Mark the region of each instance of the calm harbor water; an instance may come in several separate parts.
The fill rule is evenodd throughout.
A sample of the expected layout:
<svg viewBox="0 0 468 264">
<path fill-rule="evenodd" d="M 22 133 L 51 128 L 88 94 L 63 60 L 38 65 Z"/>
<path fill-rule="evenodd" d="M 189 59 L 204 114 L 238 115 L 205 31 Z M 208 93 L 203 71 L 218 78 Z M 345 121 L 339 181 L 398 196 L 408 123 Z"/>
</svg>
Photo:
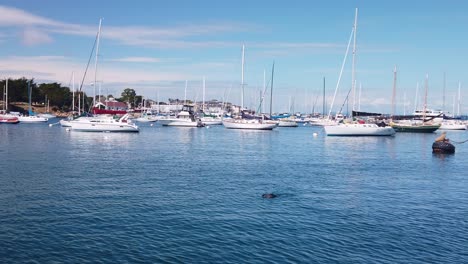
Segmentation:
<svg viewBox="0 0 468 264">
<path fill-rule="evenodd" d="M 0 263 L 139 263 L 468 263 L 468 143 L 456 145 L 456 155 L 432 155 L 431 146 L 437 134 L 398 134 L 394 137 L 372 137 L 356 138 L 326 137 L 322 129 L 317 127 L 278 128 L 273 131 L 254 131 L 228 130 L 223 127 L 197 128 L 180 128 L 143 125 L 139 134 L 122 134 L 69 132 L 58 126 L 49 127 L 43 124 L 0 125 Z M 468 139 L 468 132 L 447 132 L 450 139 L 460 141 Z M 272 192 L 280 196 L 274 199 L 262 199 L 262 194 Z"/>
</svg>

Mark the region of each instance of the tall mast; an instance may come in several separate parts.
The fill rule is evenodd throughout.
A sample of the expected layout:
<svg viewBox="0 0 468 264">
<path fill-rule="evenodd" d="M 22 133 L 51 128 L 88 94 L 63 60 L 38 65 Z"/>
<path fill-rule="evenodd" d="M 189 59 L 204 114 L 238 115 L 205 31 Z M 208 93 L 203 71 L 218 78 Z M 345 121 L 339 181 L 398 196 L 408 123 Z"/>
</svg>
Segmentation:
<svg viewBox="0 0 468 264">
<path fill-rule="evenodd" d="M 32 81 L 28 81 L 28 89 L 29 105 L 29 114 L 31 117 L 32 113 L 32 105 L 30 104 L 32 104 L 31 100 L 32 102 L 31 96 L 32 98 L 32 89 L 30 83 Z"/>
<path fill-rule="evenodd" d="M 73 71 L 72 73 L 72 113 L 73 113 L 75 105 L 75 76 Z"/>
<path fill-rule="evenodd" d="M 266 88 L 266 72 L 264 68 L 263 75 L 263 83 L 262 100 L 262 113 L 265 113 L 265 108 L 266 102 L 265 104 L 264 99 Z"/>
<path fill-rule="evenodd" d="M 352 110 L 355 110 L 355 106 L 356 100 L 355 101 L 356 95 L 356 91 L 355 93 L 356 85 L 355 73 L 356 55 L 356 42 L 357 24 L 358 8 L 355 9 L 355 13 L 354 30 L 353 42 L 352 61 L 352 85 L 353 97 L 353 101 Z"/>
<path fill-rule="evenodd" d="M 443 100 L 442 111 L 445 111 L 445 100 L 446 84 L 446 74 L 444 71 L 443 76 Z"/>
<path fill-rule="evenodd" d="M 427 105 L 427 101 L 428 85 L 428 74 L 426 74 L 425 85 L 425 96 L 424 100 L 423 117 L 423 122 L 425 121 L 426 115 Z"/>
<path fill-rule="evenodd" d="M 418 111 L 417 110 L 418 104 L 418 98 L 419 86 L 419 82 L 417 82 L 416 91 L 414 106 L 414 112 Z"/>
<path fill-rule="evenodd" d="M 270 119 L 272 116 L 272 110 L 273 94 L 273 84 L 274 70 L 274 66 L 275 64 L 273 60 L 272 72 L 271 79 L 271 87 L 270 91 L 271 89 L 270 102 Z"/>
<path fill-rule="evenodd" d="M 461 95 L 461 82 L 459 82 L 458 89 L 458 99 L 457 112 L 457 116 L 460 116 L 460 105 L 461 97 L 460 99 Z"/>
<path fill-rule="evenodd" d="M 81 115 L 81 91 L 78 91 L 78 115 Z"/>
<path fill-rule="evenodd" d="M 5 109 L 7 112 L 8 108 L 8 79 L 9 79 L 7 76 L 5 90 L 6 90 L 5 93 Z"/>
<path fill-rule="evenodd" d="M 242 50 L 242 61 L 241 80 L 241 112 L 244 107 L 244 73 L 245 55 L 245 46 L 243 43 Z"/>
<path fill-rule="evenodd" d="M 93 106 L 94 106 L 96 102 L 96 94 L 97 72 L 97 68 L 99 52 L 99 46 L 101 30 L 102 18 L 99 21 L 99 27 L 98 32 L 96 49 L 95 60 L 95 67 L 94 84 L 94 89 Z"/>
<path fill-rule="evenodd" d="M 184 104 L 188 104 L 187 103 L 186 101 L 187 101 L 186 97 L 187 99 L 187 92 L 188 80 L 185 81 L 184 97 Z M 158 100 L 159 102 L 159 99 Z"/>
<path fill-rule="evenodd" d="M 393 81 L 392 98 L 392 118 L 395 114 L 395 106 L 396 90 L 397 73 L 397 68 L 395 64 L 393 74 L 394 76 Z"/>
<path fill-rule="evenodd" d="M 325 86 L 326 82 L 325 81 L 325 77 L 323 77 L 323 109 L 322 116 L 325 117 L 325 113 L 326 111 L 325 106 L 326 108 L 325 95 Z"/>
<path fill-rule="evenodd" d="M 202 96 L 203 94 L 202 99 L 202 111 L 205 112 L 205 75 L 203 78 L 203 91 Z"/>
<path fill-rule="evenodd" d="M 345 64 L 349 51 L 349 49 L 352 39 L 354 32 L 354 27 L 353 27 L 350 35 L 346 51 L 343 60 L 340 72 L 335 89 L 334 95 L 331 104 L 330 109 L 329 109 L 327 118 L 330 119 L 332 109 L 333 109 L 334 102 L 336 98 L 337 93 L 341 80 Z"/>
</svg>

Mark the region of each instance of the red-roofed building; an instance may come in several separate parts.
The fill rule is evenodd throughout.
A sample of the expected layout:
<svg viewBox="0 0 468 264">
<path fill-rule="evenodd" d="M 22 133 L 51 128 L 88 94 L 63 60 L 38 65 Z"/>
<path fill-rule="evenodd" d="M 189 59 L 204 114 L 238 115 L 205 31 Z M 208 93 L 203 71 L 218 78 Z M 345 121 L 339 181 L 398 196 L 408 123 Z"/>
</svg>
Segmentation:
<svg viewBox="0 0 468 264">
<path fill-rule="evenodd" d="M 122 115 L 127 113 L 129 108 L 127 104 L 123 102 L 120 102 L 116 101 L 112 98 L 108 101 L 102 102 L 98 102 L 93 108 L 93 113 L 96 114 L 105 114 Z"/>
</svg>

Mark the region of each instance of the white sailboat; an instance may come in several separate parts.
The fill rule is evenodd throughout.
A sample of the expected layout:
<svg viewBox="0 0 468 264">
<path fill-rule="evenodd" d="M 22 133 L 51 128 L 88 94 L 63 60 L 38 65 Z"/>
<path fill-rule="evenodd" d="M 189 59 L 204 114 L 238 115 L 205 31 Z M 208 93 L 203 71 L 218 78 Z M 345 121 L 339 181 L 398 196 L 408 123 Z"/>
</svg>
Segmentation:
<svg viewBox="0 0 468 264">
<path fill-rule="evenodd" d="M 29 115 L 27 116 L 23 116 L 25 115 L 18 116 L 18 120 L 22 123 L 36 123 L 47 122 L 48 120 L 48 118 L 37 116 L 32 110 L 32 104 L 31 100 L 32 94 L 32 87 L 30 86 L 30 82 L 28 82 L 28 87 L 29 107 L 29 111 L 28 109 Z"/>
<path fill-rule="evenodd" d="M 80 117 L 76 119 L 72 120 L 61 120 L 60 122 L 62 126 L 68 127 L 71 131 L 94 132 L 139 132 L 139 127 L 133 124 L 129 118 L 129 114 L 126 114 L 119 118 L 115 116 L 109 115 L 99 115 L 92 117 Z M 97 36 L 96 47 L 96 54 L 95 69 L 94 84 L 98 83 L 97 82 L 97 63 L 98 57 L 99 43 L 101 32 L 101 28 L 102 18 L 99 22 L 99 27 Z M 94 91 L 94 101 L 96 97 L 96 93 Z"/>
<path fill-rule="evenodd" d="M 264 121 L 266 120 L 253 119 L 233 118 L 228 119 L 224 119 L 222 123 L 223 123 L 224 127 L 228 129 L 238 129 L 259 130 L 271 130 L 277 127 L 278 123 L 269 123 Z M 241 83 L 241 107 L 240 109 L 242 113 L 244 106 L 244 74 L 245 52 L 245 47 L 243 44 L 242 49 L 242 60 Z M 273 75 L 273 70 L 272 73 Z"/>
<path fill-rule="evenodd" d="M 391 127 L 387 126 L 383 127 L 378 126 L 372 123 L 366 124 L 367 123 L 352 122 L 348 123 L 344 122 L 336 125 L 325 125 L 324 128 L 327 136 L 392 136 L 395 134 L 395 130 Z M 353 38 L 353 49 L 352 72 L 352 80 L 353 102 L 353 110 L 355 110 L 355 63 L 356 47 L 356 43 L 357 21 L 358 10 L 356 7 L 355 14 L 355 18 L 353 27 L 342 66 L 331 107 L 330 106 L 330 111 L 328 116 L 330 116 L 337 91 L 341 78 L 343 70 L 351 42 Z"/>
<path fill-rule="evenodd" d="M 50 111 L 50 100 L 47 99 L 47 94 L 45 98 L 46 108 L 46 112 L 44 113 L 38 114 L 39 117 L 42 117 L 50 119 L 51 118 L 56 118 L 56 115 L 52 114 Z"/>
<path fill-rule="evenodd" d="M 210 113 L 206 113 L 205 106 L 205 77 L 203 77 L 203 92 L 202 107 L 202 111 L 199 115 L 201 122 L 206 125 L 222 125 L 222 114 L 216 113 L 218 114 Z"/>
</svg>

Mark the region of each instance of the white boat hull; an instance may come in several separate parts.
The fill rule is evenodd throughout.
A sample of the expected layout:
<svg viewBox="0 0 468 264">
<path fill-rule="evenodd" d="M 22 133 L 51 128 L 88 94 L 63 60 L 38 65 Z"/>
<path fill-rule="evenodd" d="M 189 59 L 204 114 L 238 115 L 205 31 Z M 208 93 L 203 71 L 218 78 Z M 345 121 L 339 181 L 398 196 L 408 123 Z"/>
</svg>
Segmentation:
<svg viewBox="0 0 468 264">
<path fill-rule="evenodd" d="M 239 120 L 231 119 L 229 120 L 223 120 L 223 124 L 226 128 L 231 129 L 238 129 L 259 130 L 271 130 L 278 126 L 278 124 L 276 123 L 269 123 L 261 122 L 257 120 Z"/>
<path fill-rule="evenodd" d="M 93 132 L 139 132 L 139 130 L 137 126 L 132 124 L 121 124 L 117 123 L 113 124 L 96 124 L 81 122 L 70 121 L 71 125 L 71 127 L 70 125 L 72 131 Z"/>
<path fill-rule="evenodd" d="M 206 125 L 222 125 L 222 119 L 218 118 L 202 117 L 201 120 L 202 123 Z"/>
<path fill-rule="evenodd" d="M 111 117 L 95 117 L 91 118 L 87 117 L 82 117 L 75 120 L 68 121 L 71 131 L 92 132 L 139 132 L 139 127 L 128 121 L 128 115 L 124 115 L 123 117 L 118 120 L 115 120 Z"/>
<path fill-rule="evenodd" d="M 18 118 L 21 123 L 32 123 L 47 122 L 48 120 L 48 118 L 41 117 L 37 116 L 19 116 Z"/>
<path fill-rule="evenodd" d="M 278 124 L 278 127 L 298 127 L 298 123 L 295 121 L 288 121 L 280 120 Z"/>
<path fill-rule="evenodd" d="M 439 129 L 442 130 L 467 130 L 467 125 L 466 125 L 462 123 L 450 123 L 442 122 L 442 123 Z"/>
<path fill-rule="evenodd" d="M 324 126 L 327 136 L 393 136 L 396 132 L 392 127 L 388 126 L 384 127 L 380 127 L 374 124 L 338 124 L 340 125 Z"/>
<path fill-rule="evenodd" d="M 188 120 L 182 119 L 161 119 L 157 121 L 163 126 L 169 126 L 188 127 L 200 127 L 204 125 L 200 122 Z"/>
</svg>

